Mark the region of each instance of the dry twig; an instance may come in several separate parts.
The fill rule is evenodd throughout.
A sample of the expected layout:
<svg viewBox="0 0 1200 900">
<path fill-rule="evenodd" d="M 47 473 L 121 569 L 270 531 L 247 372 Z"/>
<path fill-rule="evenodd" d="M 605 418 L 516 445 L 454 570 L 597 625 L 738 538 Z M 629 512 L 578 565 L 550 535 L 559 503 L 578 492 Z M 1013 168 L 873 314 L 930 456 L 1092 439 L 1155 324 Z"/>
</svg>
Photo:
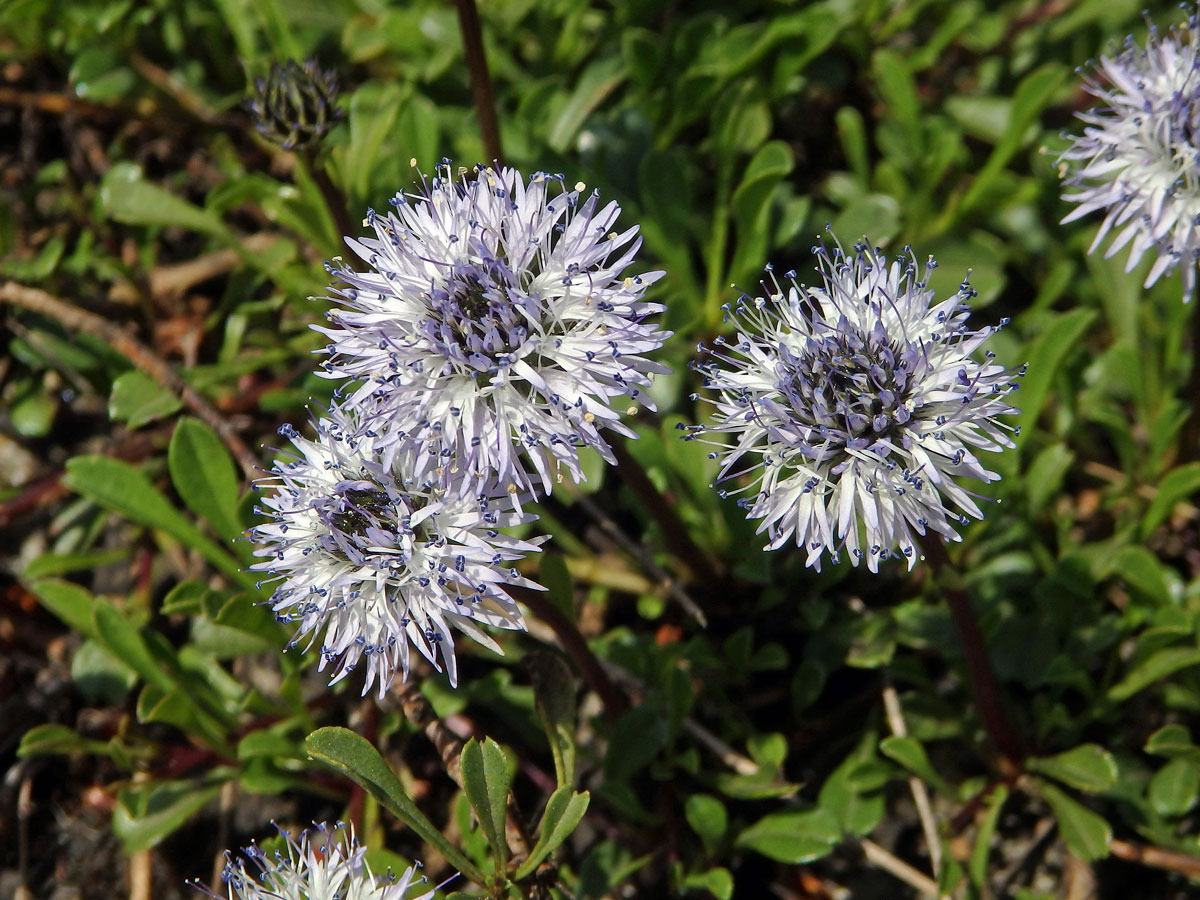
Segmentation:
<svg viewBox="0 0 1200 900">
<path fill-rule="evenodd" d="M 85 332 L 106 342 L 115 350 L 130 359 L 135 366 L 178 395 L 186 406 L 215 431 L 239 463 L 247 480 L 254 480 L 260 469 L 259 462 L 229 422 L 160 357 L 121 328 L 100 316 L 66 302 L 41 290 L 13 282 L 0 284 L 0 302 L 7 302 L 53 318 L 69 329 Z"/>
<path fill-rule="evenodd" d="M 942 862 L 941 845 L 927 789 L 923 780 L 913 774 L 908 780 L 929 852 L 932 871 L 935 878 L 940 875 Z M 898 737 L 907 737 L 907 731 L 896 690 L 890 683 L 883 688 L 882 697 L 886 716 L 891 730 Z"/>
</svg>

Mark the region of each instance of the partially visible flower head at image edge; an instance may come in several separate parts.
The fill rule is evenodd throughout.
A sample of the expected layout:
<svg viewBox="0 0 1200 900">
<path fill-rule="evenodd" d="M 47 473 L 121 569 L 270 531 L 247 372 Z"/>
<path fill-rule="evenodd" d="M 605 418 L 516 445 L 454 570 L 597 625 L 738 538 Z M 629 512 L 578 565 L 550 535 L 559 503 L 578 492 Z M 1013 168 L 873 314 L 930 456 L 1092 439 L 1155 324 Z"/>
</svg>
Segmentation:
<svg viewBox="0 0 1200 900">
<path fill-rule="evenodd" d="M 249 532 L 261 560 L 250 568 L 276 583 L 268 603 L 279 621 L 297 629 L 290 646 L 320 638 L 321 669 L 336 663 L 333 684 L 365 664 L 364 694 L 376 684 L 381 698 L 397 676 L 408 679 L 411 646 L 447 675 L 453 687 L 459 679 L 452 631 L 459 631 L 500 654 L 502 650 L 481 626 L 523 631 L 525 622 L 508 589 L 514 586 L 541 589 L 518 573 L 512 563 L 537 550 L 542 539 L 521 540 L 499 530 L 531 521 L 535 516 L 511 508 L 507 491 L 495 484 L 492 494 L 470 495 L 411 478 L 407 457 L 380 453 L 373 444 L 369 410 L 335 406 L 314 422 L 315 438 L 306 438 L 289 424 L 280 429 L 295 448 L 273 467 L 273 476 L 255 484 L 264 494 L 256 511 L 268 518 Z"/>
<path fill-rule="evenodd" d="M 1068 190 L 1063 199 L 1079 205 L 1061 221 L 1067 223 L 1099 210 L 1105 215 L 1088 253 L 1093 252 L 1115 231 L 1105 256 L 1110 257 L 1129 245 L 1126 271 L 1132 270 L 1148 252 L 1153 260 L 1144 287 L 1150 287 L 1163 275 L 1181 267 L 1184 301 L 1194 297 L 1200 260 L 1200 5 L 1192 9 L 1188 21 L 1162 34 L 1152 25 L 1144 48 L 1127 37 L 1124 48 L 1117 56 L 1102 56 L 1085 76 L 1085 89 L 1102 104 L 1077 116 L 1084 123 L 1083 136 L 1063 135 L 1073 142 L 1059 157 L 1061 175 Z"/>
<path fill-rule="evenodd" d="M 931 257 L 922 272 L 910 248 L 891 261 L 863 240 L 847 255 L 840 244 L 814 247 L 822 283 L 812 287 L 797 283 L 795 272 L 786 272 L 782 285 L 769 265 L 761 297 L 744 296 L 725 310 L 736 331 L 732 338 L 718 337 L 695 364 L 714 408 L 710 423 L 683 427 L 687 438 L 716 445 L 709 458 L 721 460 L 718 482 L 722 496 L 733 496 L 768 536 L 770 550 L 792 541 L 806 552 L 806 565 L 820 569 L 823 557 L 865 564 L 874 572 L 881 561 L 898 554 L 912 567 L 918 557 L 917 539 L 926 533 L 957 541 L 956 527 L 982 515 L 977 494 L 956 482 L 962 478 L 988 483 L 1000 476 L 984 467 L 976 453 L 1014 446 L 1000 418 L 1018 411 L 1006 401 L 1019 373 L 995 363 L 991 350 L 974 359 L 996 327 L 970 330 L 966 304 L 976 293 L 965 280 L 953 296 L 937 302 L 927 280 L 936 263 Z"/>
<path fill-rule="evenodd" d="M 422 177 L 417 193 L 395 195 L 388 214 L 367 213 L 375 237 L 346 241 L 369 268 L 361 273 L 335 259 L 329 270 L 344 285 L 330 289 L 338 308 L 329 313 L 330 327 L 314 326 L 330 339 L 321 375 L 352 380 L 348 403 L 376 402 L 381 443 L 413 448 L 417 476 L 455 476 L 466 491 L 495 477 L 515 492 L 549 491 L 565 474 L 577 482 L 583 479 L 579 451 L 591 447 L 610 464 L 616 461 L 602 431 L 635 437 L 620 416 L 654 406 L 646 394 L 652 375 L 670 370 L 647 357 L 670 336 L 646 319 L 665 307 L 643 300 L 644 291 L 664 273 L 627 274 L 641 243 L 636 225 L 617 231 L 618 204 L 603 203 L 581 183 L 568 188 L 562 176 L 482 166 L 454 171 L 445 160 L 434 178 Z"/>
<path fill-rule="evenodd" d="M 365 859 L 367 848 L 359 843 L 350 828 L 339 822 L 334 825 L 319 823 L 294 838 L 280 827 L 285 848 L 268 852 L 253 844 L 245 848 L 239 858 L 227 852 L 222 877 L 229 900 L 430 900 L 437 890 L 428 888 L 426 878 L 417 875 L 418 866 L 410 866 L 402 873 L 373 874 Z M 219 896 L 197 881 L 195 886 L 209 896 L 221 900 Z"/>
</svg>

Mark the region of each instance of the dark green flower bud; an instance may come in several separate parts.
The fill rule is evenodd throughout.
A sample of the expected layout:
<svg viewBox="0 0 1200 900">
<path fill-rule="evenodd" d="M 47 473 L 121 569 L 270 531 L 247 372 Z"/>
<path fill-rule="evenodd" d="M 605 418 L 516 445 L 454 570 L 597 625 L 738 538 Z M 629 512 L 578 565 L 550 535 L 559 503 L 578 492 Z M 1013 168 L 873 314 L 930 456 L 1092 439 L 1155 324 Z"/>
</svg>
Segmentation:
<svg viewBox="0 0 1200 900">
<path fill-rule="evenodd" d="M 320 69 L 312 59 L 302 65 L 293 59 L 284 63 L 273 65 L 267 77 L 256 79 L 253 94 L 247 104 L 260 134 L 287 150 L 316 143 L 327 134 L 343 114 L 336 106 L 338 87 L 335 74 Z"/>
</svg>

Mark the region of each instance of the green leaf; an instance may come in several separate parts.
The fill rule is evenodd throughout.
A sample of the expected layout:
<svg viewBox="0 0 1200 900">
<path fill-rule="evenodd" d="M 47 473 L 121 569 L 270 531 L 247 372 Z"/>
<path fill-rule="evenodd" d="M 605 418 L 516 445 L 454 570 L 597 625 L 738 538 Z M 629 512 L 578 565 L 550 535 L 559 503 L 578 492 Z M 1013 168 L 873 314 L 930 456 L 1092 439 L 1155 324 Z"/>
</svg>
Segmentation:
<svg viewBox="0 0 1200 900">
<path fill-rule="evenodd" d="M 1108 690 L 1107 695 L 1110 700 L 1122 701 L 1158 681 L 1183 669 L 1200 664 L 1200 648 L 1179 646 L 1159 650 L 1138 664 L 1119 682 Z"/>
<path fill-rule="evenodd" d="M 125 560 L 131 553 L 129 547 L 116 549 L 73 553 L 43 553 L 27 565 L 22 573 L 23 578 L 33 580 L 84 570 L 91 570 Z"/>
<path fill-rule="evenodd" d="M 143 179 L 141 172 L 134 166 L 113 167 L 103 181 L 100 192 L 100 203 L 111 219 L 125 224 L 155 226 L 173 226 L 208 234 L 228 244 L 237 244 L 237 240 L 218 215 L 201 208 Z"/>
<path fill-rule="evenodd" d="M 962 199 L 960 210 L 969 210 L 988 197 L 1003 171 L 1022 144 L 1028 139 L 1030 130 L 1067 76 L 1067 69 L 1059 62 L 1045 64 L 1027 75 L 1015 90 L 1008 122 L 1003 134 L 989 157 L 981 168 Z"/>
<path fill-rule="evenodd" d="M 1027 374 L 1021 379 L 1020 396 L 1014 401 L 1020 403 L 1021 411 L 1018 421 L 1021 431 L 1016 440 L 1019 445 L 1029 438 L 1046 402 L 1052 380 L 1059 366 L 1070 351 L 1078 346 L 1081 339 L 1096 317 L 1096 310 L 1078 308 L 1053 317 L 1040 328 L 1040 332 L 1029 349 Z"/>
<path fill-rule="evenodd" d="M 107 753 L 108 746 L 106 742 L 85 738 L 67 726 L 58 724 L 45 724 L 35 726 L 22 735 L 16 754 L 20 758 L 37 755 L 84 753 Z"/>
<path fill-rule="evenodd" d="M 238 510 L 238 491 L 239 481 L 233 461 L 221 440 L 209 426 L 196 419 L 188 417 L 180 420 L 172 436 L 168 450 L 168 462 L 171 478 L 179 495 L 193 512 L 205 519 L 222 538 L 232 540 L 242 535 L 243 529 Z"/>
<path fill-rule="evenodd" d="M 1186 499 L 1200 490 L 1200 462 L 1192 462 L 1177 467 L 1165 476 L 1157 486 L 1157 492 L 1147 509 L 1141 524 L 1141 535 L 1144 540 L 1165 520 L 1177 503 Z"/>
<path fill-rule="evenodd" d="M 710 853 L 714 851 L 728 829 L 728 816 L 724 805 L 715 797 L 705 794 L 692 794 L 687 799 L 685 805 L 685 816 L 690 826 L 699 836 Z"/>
<path fill-rule="evenodd" d="M 155 784 L 149 787 L 138 786 L 121 791 L 112 818 L 113 832 L 122 840 L 126 854 L 130 855 L 153 846 L 171 834 L 215 797 L 220 790 L 220 785 L 200 785 L 191 781 L 174 781 Z"/>
<path fill-rule="evenodd" d="M 138 681 L 137 673 L 105 647 L 100 641 L 90 638 L 82 643 L 71 660 L 71 679 L 81 694 L 91 703 L 103 702 L 113 706 L 121 704 L 125 697 Z"/>
<path fill-rule="evenodd" d="M 93 605 L 92 615 L 93 627 L 96 637 L 111 653 L 136 672 L 147 683 L 167 693 L 176 687 L 174 680 L 161 668 L 150 653 L 137 629 L 110 603 L 98 597 Z"/>
<path fill-rule="evenodd" d="M 1040 793 L 1050 806 L 1057 820 L 1062 837 L 1069 850 L 1085 862 L 1092 862 L 1107 856 L 1112 836 L 1111 828 L 1105 819 L 1077 802 L 1051 783 L 1039 782 Z"/>
<path fill-rule="evenodd" d="M 1183 757 L 1179 757 L 1168 761 L 1150 780 L 1147 790 L 1147 797 L 1151 806 L 1159 815 L 1167 817 L 1177 817 L 1186 814 L 1196 804 L 1200 790 L 1200 765 L 1196 760 Z"/>
<path fill-rule="evenodd" d="M 1193 743 L 1189 730 L 1186 726 L 1178 724 L 1171 724 L 1162 727 L 1149 736 L 1144 748 L 1145 752 L 1156 755 L 1169 757 L 1184 756 L 1200 762 L 1200 748 Z"/>
<path fill-rule="evenodd" d="M 589 792 L 574 793 L 567 787 L 557 789 L 550 797 L 541 821 L 539 837 L 529 856 L 516 870 L 513 877 L 518 881 L 531 875 L 541 863 L 572 834 L 589 806 L 590 796 Z"/>
<path fill-rule="evenodd" d="M 619 55 L 599 59 L 591 63 L 576 80 L 574 91 L 551 125 L 545 139 L 549 146 L 558 152 L 566 151 L 589 116 L 628 76 L 623 61 Z"/>
<path fill-rule="evenodd" d="M 31 590 L 38 598 L 42 605 L 75 631 L 86 636 L 93 636 L 92 608 L 94 601 L 92 594 L 84 588 L 73 583 L 58 579 L 42 579 L 31 584 Z"/>
<path fill-rule="evenodd" d="M 842 831 L 837 818 L 826 809 L 817 808 L 803 811 L 787 811 L 769 814 L 740 833 L 735 842 L 737 846 L 751 849 L 779 862 L 794 864 L 809 862 L 827 855 L 841 839 Z"/>
<path fill-rule="evenodd" d="M 109 401 L 109 414 L 112 419 L 126 422 L 130 428 L 137 428 L 153 420 L 170 415 L 180 409 L 182 404 L 174 392 L 164 387 L 140 370 L 133 370 L 124 373 L 115 379 Z"/>
<path fill-rule="evenodd" d="M 1117 783 L 1118 771 L 1116 761 L 1108 751 L 1098 745 L 1088 743 L 1051 757 L 1041 758 L 1031 758 L 1026 762 L 1029 769 L 1055 779 L 1069 786 L 1085 792 L 1097 793 L 1111 789 Z"/>
<path fill-rule="evenodd" d="M 383 806 L 413 829 L 419 836 L 443 855 L 448 863 L 470 880 L 482 885 L 487 882 L 477 867 L 468 859 L 422 814 L 405 792 L 394 772 L 370 742 L 346 728 L 338 727 L 324 727 L 308 735 L 305 741 L 305 749 L 309 757 L 337 770 L 364 788 Z"/>
<path fill-rule="evenodd" d="M 976 836 L 968 866 L 968 870 L 971 883 L 981 889 L 985 882 L 992 843 L 999 817 L 1009 793 L 1008 788 L 1002 784 L 994 789 L 986 799 L 987 811 L 983 817 Z"/>
<path fill-rule="evenodd" d="M 883 754 L 899 764 L 910 772 L 928 783 L 939 792 L 953 796 L 954 790 L 934 769 L 922 744 L 910 736 L 892 735 L 880 741 L 880 750 Z"/>
<path fill-rule="evenodd" d="M 467 741 L 461 753 L 461 767 L 463 788 L 478 818 L 495 856 L 497 876 L 502 874 L 507 865 L 508 849 L 506 836 L 507 800 L 511 783 L 508 762 L 501 747 L 492 738 L 485 738 L 483 744 L 473 739 Z"/>
<path fill-rule="evenodd" d="M 196 550 L 217 569 L 246 588 L 254 588 L 254 582 L 224 550 L 207 538 L 154 487 L 142 472 L 126 462 L 102 455 L 84 455 L 67 461 L 64 483 L 73 490 L 119 513 L 136 523 L 167 532 L 184 544 Z"/>
<path fill-rule="evenodd" d="M 535 708 L 548 739 L 554 760 L 557 787 L 573 785 L 576 756 L 575 734 L 577 713 L 575 680 L 571 668 L 561 656 L 549 651 L 536 651 L 525 656 L 524 663 L 530 674 L 534 695 Z"/>
</svg>

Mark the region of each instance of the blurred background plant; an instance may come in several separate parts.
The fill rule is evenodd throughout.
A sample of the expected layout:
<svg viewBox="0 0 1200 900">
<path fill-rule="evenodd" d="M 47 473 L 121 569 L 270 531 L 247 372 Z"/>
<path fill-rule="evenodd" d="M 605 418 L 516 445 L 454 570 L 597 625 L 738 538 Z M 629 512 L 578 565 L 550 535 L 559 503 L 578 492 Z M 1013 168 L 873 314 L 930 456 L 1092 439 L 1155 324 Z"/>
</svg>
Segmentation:
<svg viewBox="0 0 1200 900">
<path fill-rule="evenodd" d="M 1054 159 L 1086 98 L 1073 67 L 1147 28 L 1140 1 L 1098 0 L 744 2 L 493 0 L 479 9 L 506 161 L 600 188 L 646 236 L 641 263 L 669 272 L 652 290 L 676 336 L 658 356 L 676 370 L 654 386 L 660 412 L 632 420 L 641 439 L 624 447 L 646 479 L 592 461 L 588 483 L 539 506 L 548 551 L 529 565 L 551 596 L 526 634 L 496 635 L 507 655 L 463 648 L 458 690 L 424 669 L 380 706 L 349 681 L 332 691 L 262 606 L 239 534 L 254 521 L 247 480 L 271 458 L 275 430 L 329 399 L 332 384 L 313 375 L 327 276 L 323 266 L 365 215 L 446 156 L 466 166 L 486 158 L 455 8 L 447 3 L 15 0 L 0 8 L 0 231 L 4 356 L 0 358 L 0 520 L 5 572 L 0 604 L 0 832 L 0 895 L 184 897 L 184 877 L 216 884 L 223 852 L 283 826 L 346 818 L 368 846 L 375 872 L 423 858 L 433 882 L 459 869 L 447 890 L 498 895 L 487 871 L 518 879 L 523 896 L 901 897 L 1183 897 L 1195 890 L 1200 754 L 1189 729 L 1200 709 L 1200 463 L 1177 452 L 1191 354 L 1177 274 L 1142 290 L 1149 259 L 1127 276 L 1120 261 L 1085 256 L 1096 223 L 1066 226 Z M 736 504 L 718 499 L 705 446 L 677 441 L 675 425 L 702 417 L 688 360 L 723 328 L 721 305 L 756 287 L 764 261 L 810 273 L 810 245 L 828 222 L 837 234 L 937 256 L 937 295 L 949 297 L 970 268 L 978 323 L 1013 320 L 992 342 L 1002 364 L 1030 364 L 1019 393 L 1018 448 L 997 458 L 999 503 L 949 551 L 979 617 L 1008 710 L 1033 755 L 1014 768 L 998 765 L 985 741 L 939 589 L 920 572 L 806 571 L 797 552 L 766 553 Z M 258 80 L 294 59 L 337 77 L 313 143 L 287 150 L 258 134 L 247 106 Z M 644 502 L 662 496 L 687 530 L 682 541 Z M 396 784 L 341 777 L 380 766 Z M 1148 14 L 1163 25 L 1181 16 L 1166 2 Z"/>
</svg>

